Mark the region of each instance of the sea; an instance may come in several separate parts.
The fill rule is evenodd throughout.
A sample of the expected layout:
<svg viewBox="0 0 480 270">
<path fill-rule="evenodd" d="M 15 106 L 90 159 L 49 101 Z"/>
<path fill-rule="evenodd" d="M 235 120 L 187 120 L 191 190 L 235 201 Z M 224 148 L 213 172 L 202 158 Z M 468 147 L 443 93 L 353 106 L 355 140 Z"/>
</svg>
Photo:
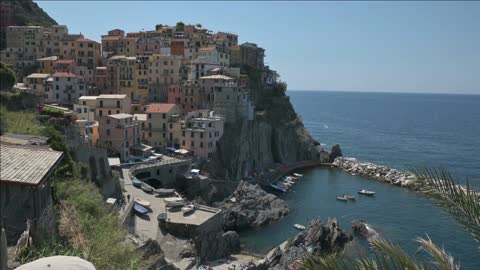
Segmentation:
<svg viewBox="0 0 480 270">
<path fill-rule="evenodd" d="M 463 181 L 468 179 L 475 187 L 480 187 L 480 95 L 383 93 L 337 92 L 320 91 L 288 91 L 290 99 L 296 111 L 311 134 L 326 150 L 338 142 L 345 156 L 405 170 L 427 166 L 446 169 Z M 315 168 L 301 171 L 304 176 L 291 193 L 281 196 L 288 202 L 291 212 L 287 217 L 276 223 L 259 229 L 242 232 L 241 239 L 245 250 L 259 254 L 264 254 L 298 232 L 292 225 L 296 223 L 306 224 L 309 219 L 317 217 L 327 220 L 330 216 L 336 218 L 341 227 L 351 232 L 351 221 L 356 220 L 365 220 L 383 237 L 401 246 L 410 254 L 420 260 L 429 260 L 424 251 L 418 251 L 417 237 L 428 237 L 454 257 L 464 270 L 480 270 L 480 245 L 463 226 L 436 201 L 406 189 L 358 176 L 354 176 L 340 170 L 329 168 Z M 356 255 L 360 254 L 371 255 L 372 251 L 367 241 L 358 236 L 346 252 Z M 375 197 L 358 197 L 356 191 L 362 187 L 377 192 Z M 337 201 L 335 197 L 342 194 L 354 194 L 358 199 L 354 202 Z"/>
</svg>

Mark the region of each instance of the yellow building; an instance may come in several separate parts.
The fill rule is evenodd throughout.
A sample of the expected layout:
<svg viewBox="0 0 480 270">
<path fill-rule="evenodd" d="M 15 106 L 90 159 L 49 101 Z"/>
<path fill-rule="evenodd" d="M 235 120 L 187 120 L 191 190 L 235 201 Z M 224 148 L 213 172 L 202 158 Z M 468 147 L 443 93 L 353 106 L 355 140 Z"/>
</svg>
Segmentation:
<svg viewBox="0 0 480 270">
<path fill-rule="evenodd" d="M 58 56 L 49 56 L 51 57 L 47 57 L 38 59 L 37 60 L 39 67 L 39 72 L 42 73 L 46 73 L 50 74 L 52 73 L 55 61 L 59 60 Z"/>
<path fill-rule="evenodd" d="M 146 111 L 147 117 L 144 130 L 145 134 L 144 140 L 151 146 L 164 147 L 168 146 L 168 142 L 173 141 L 174 133 L 173 123 L 178 120 L 181 113 L 180 108 L 176 104 L 162 103 L 154 103 L 147 106 L 147 110 Z"/>
<path fill-rule="evenodd" d="M 95 70 L 96 66 L 101 66 L 101 57 L 100 44 L 92 40 L 83 38 L 83 35 L 79 38 L 68 40 L 64 40 L 62 44 L 62 57 L 65 59 L 73 59 L 78 66 L 86 66 L 90 70 Z"/>
</svg>

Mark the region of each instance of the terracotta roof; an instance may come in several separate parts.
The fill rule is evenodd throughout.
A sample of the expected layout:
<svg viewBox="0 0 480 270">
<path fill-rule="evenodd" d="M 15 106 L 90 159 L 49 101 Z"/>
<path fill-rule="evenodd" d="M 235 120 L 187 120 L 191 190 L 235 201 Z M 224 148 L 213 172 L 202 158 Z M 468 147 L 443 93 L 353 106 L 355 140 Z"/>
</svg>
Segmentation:
<svg viewBox="0 0 480 270">
<path fill-rule="evenodd" d="M 104 37 L 103 35 L 101 39 L 104 40 L 116 40 L 120 39 L 120 36 L 113 36 L 105 35 Z"/>
<path fill-rule="evenodd" d="M 162 113 L 166 113 L 172 110 L 176 105 L 177 104 L 169 103 L 153 103 L 149 105 L 148 104 L 146 112 L 149 113 L 154 113 L 158 112 Z"/>
<path fill-rule="evenodd" d="M 56 72 L 51 76 L 54 77 L 77 77 L 77 75 L 73 73 L 67 72 Z"/>
<path fill-rule="evenodd" d="M 15 184 L 30 185 L 36 186 L 42 181 L 61 159 L 63 155 L 63 152 L 55 151 L 45 147 L 39 146 L 13 145 L 6 143 L 2 143 L 0 146 L 0 168 L 2 172 L 0 178 L 0 182 L 7 182 Z"/>
<path fill-rule="evenodd" d="M 95 41 L 90 39 L 84 38 L 82 38 L 75 41 L 84 42 L 90 42 L 97 43 L 97 44 L 99 43 Z"/>
<path fill-rule="evenodd" d="M 211 46 L 207 47 L 204 47 L 200 48 L 200 51 L 206 51 L 215 50 L 216 48 L 216 46 Z"/>
</svg>

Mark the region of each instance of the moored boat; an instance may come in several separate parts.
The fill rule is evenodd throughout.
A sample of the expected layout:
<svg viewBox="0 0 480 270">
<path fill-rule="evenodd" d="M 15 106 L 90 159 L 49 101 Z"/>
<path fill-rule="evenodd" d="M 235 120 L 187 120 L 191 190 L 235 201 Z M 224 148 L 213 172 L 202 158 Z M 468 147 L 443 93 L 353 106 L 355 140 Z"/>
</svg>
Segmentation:
<svg viewBox="0 0 480 270">
<path fill-rule="evenodd" d="M 135 203 L 147 208 L 149 208 L 151 204 L 149 201 L 138 198 L 135 198 Z"/>
<path fill-rule="evenodd" d="M 348 200 L 347 196 L 343 195 L 344 196 L 336 196 L 336 200 L 343 201 L 347 202 L 349 199 Z"/>
<path fill-rule="evenodd" d="M 301 178 L 304 176 L 302 174 L 294 173 L 292 174 L 297 177 Z"/>
<path fill-rule="evenodd" d="M 354 196 L 349 195 L 345 195 L 345 197 L 349 200 L 356 200 L 356 197 Z"/>
<path fill-rule="evenodd" d="M 363 195 L 370 196 L 374 196 L 375 194 L 375 192 L 374 191 L 370 191 L 365 189 L 362 189 L 358 191 L 358 193 Z"/>
<path fill-rule="evenodd" d="M 132 182 L 133 186 L 137 187 L 141 187 L 141 186 L 143 182 L 136 178 L 133 178 Z"/>
<path fill-rule="evenodd" d="M 293 225 L 296 229 L 300 230 L 304 230 L 307 228 L 303 225 L 299 224 L 295 224 Z"/>
<path fill-rule="evenodd" d="M 279 185 L 274 184 L 270 184 L 270 188 L 271 187 L 276 190 L 286 193 L 288 191 L 283 187 L 282 187 Z"/>
<path fill-rule="evenodd" d="M 164 198 L 165 204 L 168 207 L 182 206 L 185 205 L 185 201 L 180 197 L 172 197 L 168 198 Z"/>
<path fill-rule="evenodd" d="M 185 214 L 189 213 L 195 210 L 195 208 L 193 204 L 189 204 L 184 206 L 181 208 L 181 211 Z"/>
<path fill-rule="evenodd" d="M 134 203 L 133 210 L 134 208 L 134 211 L 140 214 L 147 214 L 149 210 L 141 205 L 137 203 Z"/>
<path fill-rule="evenodd" d="M 174 194 L 175 190 L 173 189 L 169 189 L 157 188 L 159 189 L 155 189 L 152 191 L 160 196 L 169 196 L 173 194 Z"/>
<path fill-rule="evenodd" d="M 142 181 L 141 188 L 142 190 L 148 193 L 149 193 L 153 192 L 154 188 L 147 184 L 143 182 Z"/>
</svg>

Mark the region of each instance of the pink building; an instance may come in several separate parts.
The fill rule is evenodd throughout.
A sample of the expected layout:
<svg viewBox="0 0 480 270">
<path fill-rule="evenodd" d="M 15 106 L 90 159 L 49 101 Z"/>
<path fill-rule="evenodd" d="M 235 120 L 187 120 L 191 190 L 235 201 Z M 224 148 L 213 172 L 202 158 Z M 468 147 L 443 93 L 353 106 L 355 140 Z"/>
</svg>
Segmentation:
<svg viewBox="0 0 480 270">
<path fill-rule="evenodd" d="M 141 136 L 140 123 L 134 119 L 133 115 L 121 113 L 122 114 L 114 114 L 100 119 L 99 126 L 99 140 L 100 144 L 119 156 L 122 161 L 127 161 L 130 154 L 130 148 L 140 144 Z"/>
<path fill-rule="evenodd" d="M 215 115 L 213 111 L 205 110 L 191 111 L 186 115 L 185 120 L 179 121 L 173 124 L 174 144 L 175 147 L 185 149 L 191 151 L 194 156 L 204 159 L 208 159 L 212 157 L 216 150 L 218 140 L 223 136 L 224 128 L 224 121 L 222 117 Z"/>
</svg>

